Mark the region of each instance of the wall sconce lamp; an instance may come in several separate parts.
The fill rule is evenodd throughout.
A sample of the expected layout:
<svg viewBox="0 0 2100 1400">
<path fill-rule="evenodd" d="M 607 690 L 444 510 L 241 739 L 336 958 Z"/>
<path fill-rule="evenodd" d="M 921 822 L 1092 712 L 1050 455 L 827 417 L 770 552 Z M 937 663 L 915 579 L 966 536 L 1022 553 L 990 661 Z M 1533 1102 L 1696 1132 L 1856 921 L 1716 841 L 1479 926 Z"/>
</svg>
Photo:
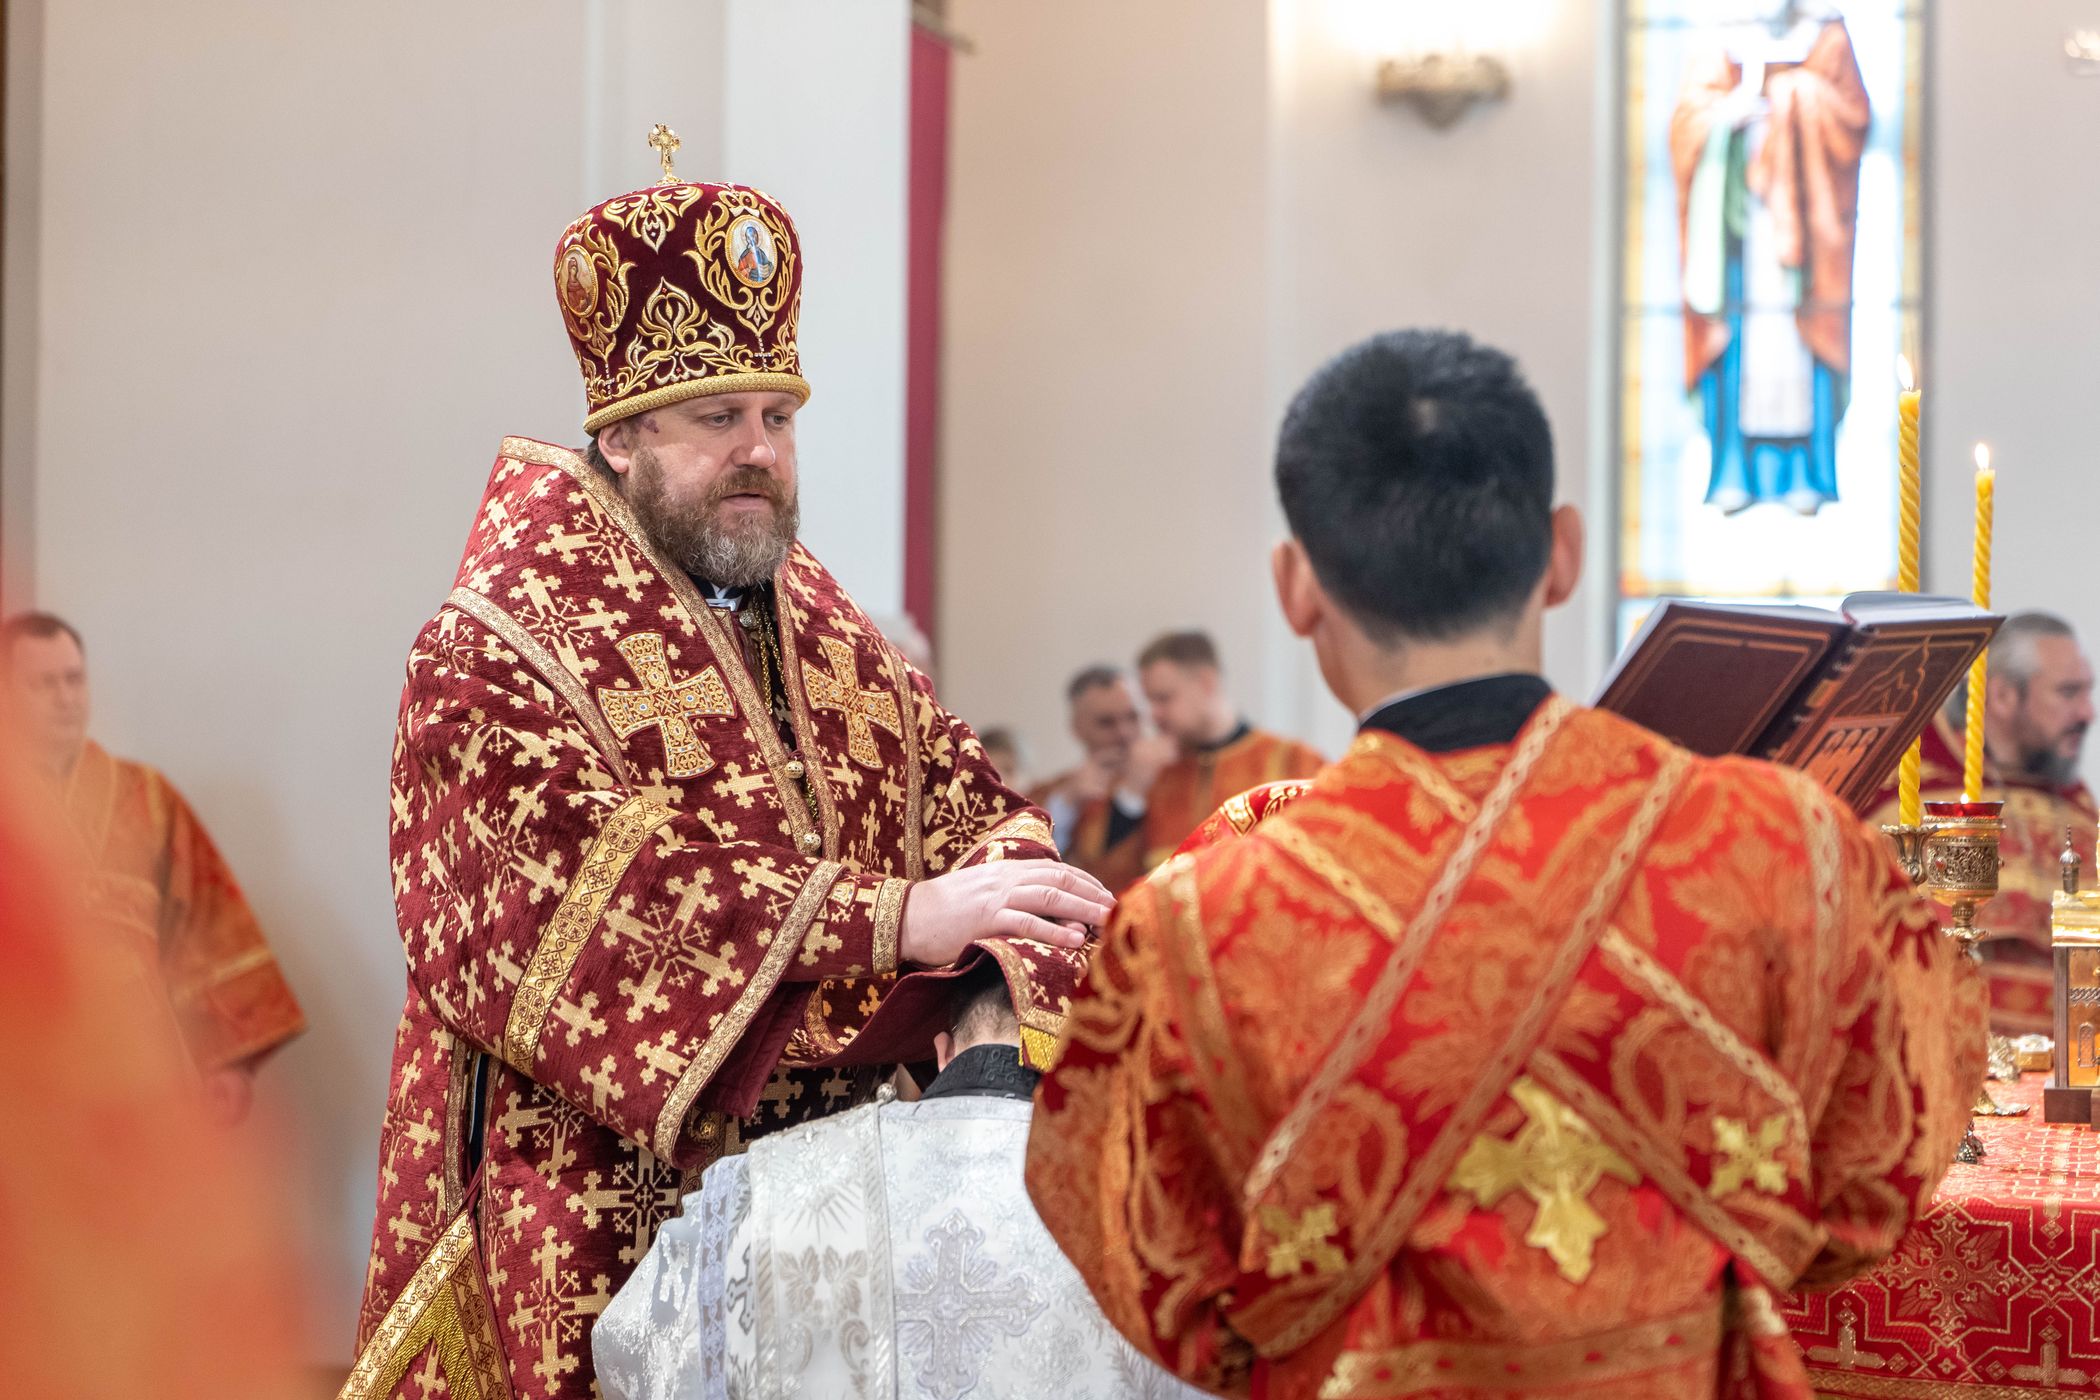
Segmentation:
<svg viewBox="0 0 2100 1400">
<path fill-rule="evenodd" d="M 1450 128 L 1475 102 L 1506 99 L 1511 89 L 1511 76 L 1505 63 L 1491 55 L 1463 51 L 1426 53 L 1382 60 L 1377 73 L 1377 93 L 1382 101 L 1405 101 L 1413 105 L 1426 122 L 1438 129 Z"/>
<path fill-rule="evenodd" d="M 2068 35 L 2065 42 L 2065 52 L 2073 73 L 2082 76 L 2100 76 L 2100 29 L 2079 29 Z"/>
</svg>

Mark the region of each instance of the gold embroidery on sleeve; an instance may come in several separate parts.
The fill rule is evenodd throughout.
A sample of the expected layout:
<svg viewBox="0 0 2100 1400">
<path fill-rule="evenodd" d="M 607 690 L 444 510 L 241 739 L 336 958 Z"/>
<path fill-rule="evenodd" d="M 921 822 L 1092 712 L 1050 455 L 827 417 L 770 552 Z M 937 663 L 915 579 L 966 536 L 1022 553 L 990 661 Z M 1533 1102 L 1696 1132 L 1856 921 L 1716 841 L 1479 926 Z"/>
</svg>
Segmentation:
<svg viewBox="0 0 2100 1400">
<path fill-rule="evenodd" d="M 883 882 L 877 893 L 873 918 L 872 970 L 877 976 L 895 973 L 898 969 L 901 919 L 910 882 L 893 878 Z"/>
<path fill-rule="evenodd" d="M 673 817 L 672 809 L 638 794 L 627 799 L 606 818 L 544 930 L 513 996 L 501 1049 L 502 1059 L 530 1078 L 534 1074 L 539 1040 L 551 1006 L 566 982 L 614 890 L 651 833 Z"/>
<path fill-rule="evenodd" d="M 1269 1278 L 1294 1277 L 1302 1267 L 1309 1266 L 1315 1276 L 1323 1276 L 1344 1266 L 1347 1258 L 1332 1241 L 1339 1228 L 1333 1202 L 1322 1202 L 1303 1211 L 1294 1219 L 1286 1210 L 1266 1204 L 1259 1209 L 1260 1228 L 1273 1239 L 1266 1252 L 1266 1273 Z"/>
</svg>

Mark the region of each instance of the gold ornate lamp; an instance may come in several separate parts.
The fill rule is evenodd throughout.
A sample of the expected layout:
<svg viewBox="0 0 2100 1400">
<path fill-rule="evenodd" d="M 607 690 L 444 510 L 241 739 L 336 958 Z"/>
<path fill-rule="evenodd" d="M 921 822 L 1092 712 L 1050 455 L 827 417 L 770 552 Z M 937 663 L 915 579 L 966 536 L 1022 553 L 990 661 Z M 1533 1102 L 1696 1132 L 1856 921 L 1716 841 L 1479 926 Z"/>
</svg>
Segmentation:
<svg viewBox="0 0 2100 1400">
<path fill-rule="evenodd" d="M 1999 891 L 2000 845 L 2003 829 L 2002 802 L 1926 802 L 1922 836 L 1922 882 L 1933 899 L 1948 908 L 1953 920 L 1946 931 L 1965 955 L 1974 958 L 1983 933 L 1975 924 L 1976 910 Z M 1957 1150 L 1956 1161 L 1971 1164 L 1982 1161 L 1985 1148 L 1971 1125 Z M 2001 1109 L 1983 1089 L 1972 1112 L 2000 1115 L 2025 1111 Z"/>
</svg>

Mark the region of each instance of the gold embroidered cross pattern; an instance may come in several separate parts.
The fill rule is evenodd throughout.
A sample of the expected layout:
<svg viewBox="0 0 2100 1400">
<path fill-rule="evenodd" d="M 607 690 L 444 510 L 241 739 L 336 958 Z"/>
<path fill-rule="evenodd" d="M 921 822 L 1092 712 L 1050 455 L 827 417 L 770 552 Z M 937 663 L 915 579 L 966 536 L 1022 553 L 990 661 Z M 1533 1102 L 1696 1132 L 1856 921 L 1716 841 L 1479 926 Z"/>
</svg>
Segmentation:
<svg viewBox="0 0 2100 1400">
<path fill-rule="evenodd" d="M 1748 1183 L 1769 1194 L 1780 1195 L 1787 1189 L 1787 1171 L 1776 1155 L 1786 1138 L 1787 1117 L 1777 1113 L 1768 1116 L 1753 1134 L 1747 1123 L 1718 1115 L 1711 1120 L 1716 1154 L 1723 1159 L 1715 1166 L 1708 1193 L 1717 1198 L 1732 1193 Z"/>
<path fill-rule="evenodd" d="M 1609 1227 L 1588 1202 L 1590 1192 L 1606 1174 L 1632 1186 L 1641 1180 L 1638 1172 L 1598 1136 L 1579 1114 L 1526 1076 L 1518 1078 L 1507 1092 L 1524 1112 L 1526 1123 L 1511 1140 L 1480 1135 L 1471 1142 L 1448 1181 L 1453 1189 L 1470 1193 L 1482 1208 L 1490 1208 L 1511 1190 L 1522 1190 L 1537 1208 L 1524 1243 L 1546 1251 L 1565 1279 L 1579 1284 L 1592 1269 L 1594 1245 Z"/>
<path fill-rule="evenodd" d="M 1275 1206 L 1263 1205 L 1259 1211 L 1260 1228 L 1274 1239 L 1267 1252 L 1266 1271 L 1271 1279 L 1294 1276 L 1302 1266 L 1309 1265 L 1316 1277 L 1341 1269 L 1346 1262 L 1345 1254 L 1331 1241 L 1337 1230 L 1336 1213 L 1332 1203 L 1323 1202 L 1306 1210 L 1294 1221 L 1287 1211 Z"/>
<path fill-rule="evenodd" d="M 851 645 L 842 639 L 828 635 L 817 639 L 830 667 L 828 674 L 805 659 L 803 663 L 804 684 L 811 708 L 836 710 L 845 714 L 849 753 L 854 761 L 872 770 L 881 768 L 881 759 L 871 726 L 878 725 L 901 740 L 903 736 L 896 697 L 887 690 L 859 688 L 856 656 Z"/>
<path fill-rule="evenodd" d="M 711 665 L 685 680 L 673 683 L 662 634 L 642 633 L 623 638 L 616 647 L 642 683 L 640 689 L 624 686 L 599 686 L 596 697 L 606 720 L 623 740 L 646 728 L 656 726 L 666 748 L 666 777 L 679 778 L 703 775 L 714 763 L 694 723 L 704 717 L 729 717 L 735 713 L 726 685 L 717 669 Z"/>
</svg>

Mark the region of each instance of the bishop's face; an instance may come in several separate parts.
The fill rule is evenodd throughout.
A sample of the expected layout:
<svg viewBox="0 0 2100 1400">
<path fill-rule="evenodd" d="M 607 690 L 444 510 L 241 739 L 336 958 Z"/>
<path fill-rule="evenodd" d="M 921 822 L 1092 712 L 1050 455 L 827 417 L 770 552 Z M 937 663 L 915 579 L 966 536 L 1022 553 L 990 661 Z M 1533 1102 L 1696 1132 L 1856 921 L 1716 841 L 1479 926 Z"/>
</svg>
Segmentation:
<svg viewBox="0 0 2100 1400">
<path fill-rule="evenodd" d="M 707 395 L 615 423 L 600 433 L 599 448 L 619 479 L 621 490 L 656 546 L 697 576 L 724 586 L 747 586 L 769 580 L 784 560 L 799 527 L 794 420 L 801 403 L 793 394 L 775 392 Z"/>
<path fill-rule="evenodd" d="M 89 693 L 84 654 L 71 636 L 62 632 L 50 637 L 21 636 L 14 641 L 5 660 L 5 687 L 11 726 L 36 761 L 63 768 L 69 766 L 85 742 L 89 713 Z"/>
</svg>

